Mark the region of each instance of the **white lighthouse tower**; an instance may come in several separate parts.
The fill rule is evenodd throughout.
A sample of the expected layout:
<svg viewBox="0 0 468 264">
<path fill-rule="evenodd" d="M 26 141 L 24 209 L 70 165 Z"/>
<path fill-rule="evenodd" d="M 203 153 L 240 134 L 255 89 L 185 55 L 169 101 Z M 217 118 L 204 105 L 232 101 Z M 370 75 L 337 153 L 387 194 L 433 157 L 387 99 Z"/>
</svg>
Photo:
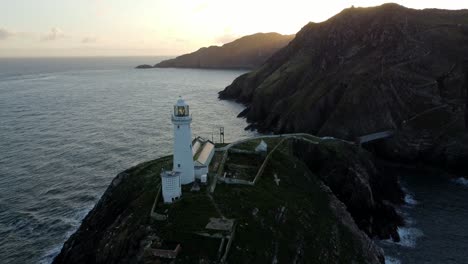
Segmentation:
<svg viewBox="0 0 468 264">
<path fill-rule="evenodd" d="M 173 163 L 173 171 L 180 172 L 180 180 L 181 184 L 188 184 L 194 182 L 195 178 L 194 171 L 194 165 L 192 153 L 192 143 L 191 128 L 190 126 L 192 119 L 189 113 L 189 107 L 180 96 L 178 100 L 174 107 L 174 111 L 172 117 L 172 122 L 174 125 L 174 140 Z"/>
</svg>

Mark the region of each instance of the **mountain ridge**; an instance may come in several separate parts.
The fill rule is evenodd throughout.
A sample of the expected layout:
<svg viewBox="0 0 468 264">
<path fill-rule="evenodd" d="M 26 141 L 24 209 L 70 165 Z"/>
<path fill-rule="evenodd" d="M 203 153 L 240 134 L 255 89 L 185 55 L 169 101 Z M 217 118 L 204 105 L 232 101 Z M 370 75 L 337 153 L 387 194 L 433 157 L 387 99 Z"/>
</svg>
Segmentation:
<svg viewBox="0 0 468 264">
<path fill-rule="evenodd" d="M 137 66 L 137 68 L 166 68 L 170 67 L 179 68 L 197 68 L 220 69 L 252 69 L 262 64 L 275 52 L 286 45 L 292 39 L 294 35 L 282 35 L 278 33 L 271 32 L 269 33 L 260 33 L 244 36 L 221 46 L 215 46 L 203 47 L 193 52 L 179 56 L 173 59 L 165 60 L 153 66 L 145 64 Z"/>
</svg>

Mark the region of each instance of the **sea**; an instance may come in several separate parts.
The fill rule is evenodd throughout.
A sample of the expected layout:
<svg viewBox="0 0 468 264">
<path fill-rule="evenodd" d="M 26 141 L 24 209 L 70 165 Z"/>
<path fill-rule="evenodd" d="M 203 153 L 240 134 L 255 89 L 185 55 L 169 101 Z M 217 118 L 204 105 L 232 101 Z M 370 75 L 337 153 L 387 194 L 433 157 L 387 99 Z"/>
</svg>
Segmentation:
<svg viewBox="0 0 468 264">
<path fill-rule="evenodd" d="M 60 250 L 64 241 L 76 230 L 82 220 L 99 199 L 116 174 L 134 165 L 172 153 L 173 129 L 170 118 L 174 104 L 181 95 L 189 105 L 193 119 L 192 128 L 193 136 L 202 136 L 219 143 L 219 129 L 223 126 L 226 142 L 251 136 L 253 132 L 245 131 L 246 121 L 235 117 L 243 110 L 243 106 L 232 102 L 218 100 L 217 93 L 245 71 L 233 70 L 156 69 L 137 70 L 133 67 L 139 64 L 159 62 L 162 57 L 117 57 L 113 58 L 68 58 L 0 59 L 0 263 L 49 263 Z"/>
<path fill-rule="evenodd" d="M 463 177 L 452 177 L 430 174 L 415 173 L 410 174 L 406 171 L 400 171 L 399 178 L 405 192 L 405 204 L 398 209 L 406 222 L 405 226 L 399 228 L 398 232 L 401 238 L 400 242 L 396 243 L 390 240 L 377 241 L 378 245 L 384 249 L 386 258 L 386 264 L 398 264 L 405 263 L 418 264 L 422 263 L 447 264 L 468 264 L 468 179 Z"/>
<path fill-rule="evenodd" d="M 234 102 L 218 100 L 217 93 L 245 71 L 237 70 L 165 69 L 136 70 L 134 66 L 146 63 L 156 63 L 165 57 L 92 57 L 84 58 L 0 58 L 0 263 L 50 263 L 59 252 L 64 242 L 78 227 L 81 221 L 96 203 L 116 174 L 139 163 L 172 153 L 172 126 L 170 117 L 173 105 L 180 95 L 189 103 L 193 119 L 192 128 L 193 136 L 201 136 L 219 142 L 219 128 L 224 127 L 226 142 L 253 136 L 255 132 L 245 131 L 246 121 L 236 117 L 244 107 Z M 407 204 L 399 208 L 407 221 L 408 225 L 399 229 L 402 242 L 376 241 L 384 249 L 388 263 L 468 263 L 468 181 L 463 179 L 450 180 L 438 177 L 429 178 L 402 174 L 401 178 L 407 194 Z"/>
</svg>

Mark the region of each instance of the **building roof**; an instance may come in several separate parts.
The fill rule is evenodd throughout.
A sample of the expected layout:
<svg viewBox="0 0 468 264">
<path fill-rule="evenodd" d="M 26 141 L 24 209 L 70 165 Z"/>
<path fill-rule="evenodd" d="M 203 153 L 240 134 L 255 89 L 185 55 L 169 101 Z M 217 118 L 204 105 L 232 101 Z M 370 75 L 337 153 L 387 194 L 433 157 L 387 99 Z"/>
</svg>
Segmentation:
<svg viewBox="0 0 468 264">
<path fill-rule="evenodd" d="M 180 172 L 176 171 L 164 171 L 162 172 L 161 173 L 161 177 L 167 178 L 174 177 L 178 177 L 180 176 Z"/>
<path fill-rule="evenodd" d="M 187 105 L 184 100 L 180 95 L 179 98 L 177 101 L 176 106 L 187 106 Z"/>
<path fill-rule="evenodd" d="M 257 146 L 255 149 L 256 152 L 266 152 L 267 150 L 267 143 L 265 141 L 261 140 L 261 141 Z"/>
<path fill-rule="evenodd" d="M 203 166 L 208 166 L 210 162 L 213 155 L 211 154 L 213 153 L 215 148 L 215 144 L 209 140 L 199 137 L 198 137 L 193 140 L 192 145 L 192 151 L 194 162 L 196 165 Z"/>
</svg>

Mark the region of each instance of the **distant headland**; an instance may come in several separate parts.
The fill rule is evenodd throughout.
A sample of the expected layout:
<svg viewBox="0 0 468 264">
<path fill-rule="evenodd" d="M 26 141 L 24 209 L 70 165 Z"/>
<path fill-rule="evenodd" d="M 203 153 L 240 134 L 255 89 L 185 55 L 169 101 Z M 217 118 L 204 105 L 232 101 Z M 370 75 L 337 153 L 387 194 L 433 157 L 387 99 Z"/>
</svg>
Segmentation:
<svg viewBox="0 0 468 264">
<path fill-rule="evenodd" d="M 283 35 L 276 33 L 258 33 L 251 35 L 245 36 L 221 46 L 216 46 L 204 47 L 194 52 L 176 57 L 176 58 L 163 61 L 153 66 L 148 64 L 139 65 L 135 68 L 139 69 L 160 68 L 197 68 L 230 69 L 252 69 L 261 65 L 274 53 L 288 44 L 294 37 L 294 35 Z"/>
</svg>

